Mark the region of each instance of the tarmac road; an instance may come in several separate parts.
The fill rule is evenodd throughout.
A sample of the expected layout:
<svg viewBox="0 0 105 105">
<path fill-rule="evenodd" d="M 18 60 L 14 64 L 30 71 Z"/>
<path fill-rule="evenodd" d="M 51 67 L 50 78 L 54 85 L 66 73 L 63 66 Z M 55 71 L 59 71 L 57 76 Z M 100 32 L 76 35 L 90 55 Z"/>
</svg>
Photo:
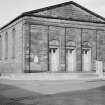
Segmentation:
<svg viewBox="0 0 105 105">
<path fill-rule="evenodd" d="M 105 81 L 89 81 L 85 82 L 81 81 L 63 81 L 63 84 L 62 81 L 56 81 L 51 83 L 51 81 L 46 81 L 44 84 L 43 81 L 16 81 L 4 80 L 0 80 L 0 105 L 105 105 Z M 41 91 L 38 92 L 38 90 L 35 86 L 37 86 L 39 84 L 40 87 L 39 87 Z M 60 92 L 56 93 L 58 90 L 58 85 L 60 85 L 59 91 Z M 67 87 L 69 86 L 69 90 Z M 45 95 L 45 92 L 46 90 L 46 94 Z M 35 84 L 35 85 L 33 84 L 34 82 Z M 47 93 L 51 93 L 49 94 L 47 94 Z M 73 89 L 74 86 L 74 91 Z M 65 87 L 65 92 L 64 90 Z M 22 85 L 23 83 L 23 87 Z M 67 85 L 68 83 L 69 85 Z M 30 89 L 28 88 L 30 87 Z M 76 89 L 77 87 L 77 91 Z M 78 89 L 79 87 L 79 91 Z M 36 89 L 37 91 L 35 91 Z M 30 83 L 30 86 L 29 85 Z"/>
</svg>

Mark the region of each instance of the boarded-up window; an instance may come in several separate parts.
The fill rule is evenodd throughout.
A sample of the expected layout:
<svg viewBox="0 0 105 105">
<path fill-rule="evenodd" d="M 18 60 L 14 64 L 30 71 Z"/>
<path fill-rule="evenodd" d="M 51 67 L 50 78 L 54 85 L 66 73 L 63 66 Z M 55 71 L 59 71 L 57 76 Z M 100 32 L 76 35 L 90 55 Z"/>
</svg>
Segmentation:
<svg viewBox="0 0 105 105">
<path fill-rule="evenodd" d="M 0 61 L 2 58 L 2 36 L 0 34 Z"/>
<path fill-rule="evenodd" d="M 5 38 L 5 59 L 8 59 L 8 33 L 6 31 Z"/>
<path fill-rule="evenodd" d="M 16 39 L 15 41 L 16 34 L 16 30 L 14 28 L 12 31 L 12 57 L 14 60 L 15 56 L 15 43 Z"/>
</svg>

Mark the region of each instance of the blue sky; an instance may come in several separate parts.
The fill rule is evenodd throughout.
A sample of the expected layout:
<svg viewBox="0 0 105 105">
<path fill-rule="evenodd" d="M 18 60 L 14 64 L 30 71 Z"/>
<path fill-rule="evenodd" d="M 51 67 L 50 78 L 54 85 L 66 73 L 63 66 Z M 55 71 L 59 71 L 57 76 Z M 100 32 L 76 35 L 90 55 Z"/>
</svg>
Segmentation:
<svg viewBox="0 0 105 105">
<path fill-rule="evenodd" d="M 69 0 L 0 0 L 0 27 L 4 25 L 13 19 L 17 16 L 24 12 L 31 10 L 33 10 L 44 7 L 53 5 L 61 3 L 71 1 Z M 83 6 L 104 17 L 105 17 L 105 0 L 71 0 L 78 3 Z"/>
</svg>

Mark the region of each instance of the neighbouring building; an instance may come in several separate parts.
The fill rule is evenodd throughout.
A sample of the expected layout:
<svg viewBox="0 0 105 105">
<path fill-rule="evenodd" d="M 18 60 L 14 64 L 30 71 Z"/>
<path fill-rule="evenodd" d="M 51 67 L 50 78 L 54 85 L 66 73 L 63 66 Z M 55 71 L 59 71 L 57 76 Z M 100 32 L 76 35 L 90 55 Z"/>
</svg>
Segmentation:
<svg viewBox="0 0 105 105">
<path fill-rule="evenodd" d="M 72 1 L 64 3 L 55 5 L 23 13 L 7 24 L 0 29 L 0 73 L 2 74 L 15 73 L 29 73 L 46 72 L 50 73 L 55 72 L 65 73 L 73 72 L 77 73 L 82 72 L 86 73 L 88 72 L 92 73 L 96 72 L 97 61 L 99 61 L 103 63 L 103 71 L 105 67 L 105 18 L 102 17 L 95 13 L 76 3 Z"/>
</svg>

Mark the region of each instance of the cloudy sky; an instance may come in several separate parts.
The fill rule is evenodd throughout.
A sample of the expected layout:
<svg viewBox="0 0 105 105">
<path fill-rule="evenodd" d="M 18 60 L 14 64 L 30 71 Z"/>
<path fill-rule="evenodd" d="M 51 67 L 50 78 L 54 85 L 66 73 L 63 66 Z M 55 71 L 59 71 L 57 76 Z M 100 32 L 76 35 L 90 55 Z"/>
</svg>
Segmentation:
<svg viewBox="0 0 105 105">
<path fill-rule="evenodd" d="M 24 12 L 31 10 L 38 9 L 44 7 L 53 5 L 61 3 L 71 1 L 69 0 L 0 0 L 0 27 L 4 25 L 9 22 L 9 21 L 13 19 L 17 16 Z M 95 12 L 100 15 L 104 17 L 105 17 L 105 0 L 71 0 L 74 1 L 94 12 Z"/>
</svg>

